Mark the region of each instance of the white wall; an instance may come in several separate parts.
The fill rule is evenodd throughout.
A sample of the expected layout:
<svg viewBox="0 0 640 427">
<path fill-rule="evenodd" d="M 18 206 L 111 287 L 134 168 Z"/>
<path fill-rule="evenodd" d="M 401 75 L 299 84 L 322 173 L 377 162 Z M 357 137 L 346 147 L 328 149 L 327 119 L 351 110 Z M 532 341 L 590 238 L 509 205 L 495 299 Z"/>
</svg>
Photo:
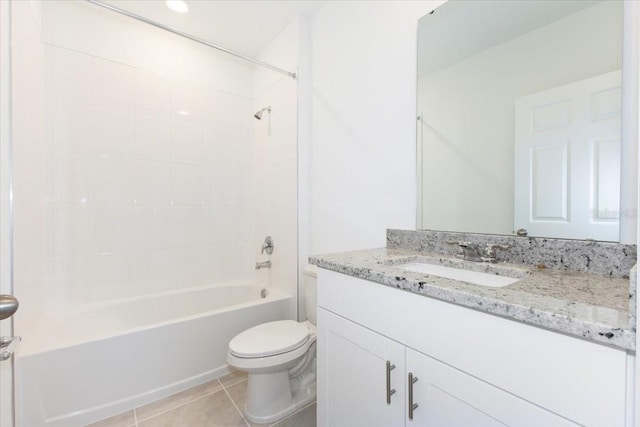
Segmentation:
<svg viewBox="0 0 640 427">
<path fill-rule="evenodd" d="M 622 65 L 622 4 L 618 2 L 602 2 L 531 32 L 477 54 L 419 79 L 419 114 L 423 114 L 423 171 L 422 226 L 429 229 L 478 232 L 510 235 L 514 229 L 514 170 L 515 100 L 523 96 L 620 69 Z M 447 185 L 433 185 L 444 181 Z"/>
<path fill-rule="evenodd" d="M 309 209 L 309 253 L 320 253 L 386 245 L 386 228 L 393 227 L 414 229 L 416 222 L 415 136 L 416 132 L 415 108 L 416 102 L 416 39 L 417 19 L 442 2 L 402 2 L 386 1 L 370 2 L 343 1 L 328 2 L 310 18 L 311 111 Z"/>
<path fill-rule="evenodd" d="M 67 310 L 94 303 L 224 281 L 254 278 L 253 204 L 254 138 L 253 66 L 84 2 L 43 2 L 41 35 L 35 26 L 36 19 L 23 2 L 16 2 L 15 73 L 15 199 L 16 293 L 24 304 L 17 322 L 19 333 L 24 333 L 40 310 Z M 33 29 L 28 35 L 23 28 Z"/>
</svg>

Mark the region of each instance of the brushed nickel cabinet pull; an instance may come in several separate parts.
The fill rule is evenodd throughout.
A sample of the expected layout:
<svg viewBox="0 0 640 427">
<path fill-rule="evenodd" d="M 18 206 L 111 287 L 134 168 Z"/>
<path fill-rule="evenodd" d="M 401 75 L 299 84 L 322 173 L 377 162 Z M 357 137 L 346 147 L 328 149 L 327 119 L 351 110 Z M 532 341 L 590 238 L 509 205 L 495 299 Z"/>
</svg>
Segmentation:
<svg viewBox="0 0 640 427">
<path fill-rule="evenodd" d="M 391 370 L 395 369 L 395 365 L 391 364 L 391 362 L 387 360 L 386 365 L 386 398 L 387 404 L 391 404 L 391 397 L 394 393 L 395 395 L 396 390 L 391 388 Z"/>
<path fill-rule="evenodd" d="M 414 377 L 413 373 L 410 372 L 408 375 L 408 414 L 409 420 L 413 420 L 414 411 L 418 408 L 418 404 L 413 402 L 413 384 L 418 381 L 418 377 Z"/>
</svg>

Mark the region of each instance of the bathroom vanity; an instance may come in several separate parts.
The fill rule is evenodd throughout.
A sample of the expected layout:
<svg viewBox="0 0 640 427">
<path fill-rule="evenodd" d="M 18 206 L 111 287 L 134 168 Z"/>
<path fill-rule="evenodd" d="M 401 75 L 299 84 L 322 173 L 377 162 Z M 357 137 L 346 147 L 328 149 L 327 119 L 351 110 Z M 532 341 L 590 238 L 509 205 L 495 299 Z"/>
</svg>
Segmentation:
<svg viewBox="0 0 640 427">
<path fill-rule="evenodd" d="M 318 426 L 388 426 L 411 425 L 446 426 L 574 426 L 631 426 L 630 412 L 635 342 L 635 319 L 629 316 L 629 296 L 635 305 L 635 284 L 629 280 L 630 263 L 635 259 L 635 245 L 478 235 L 457 235 L 473 242 L 492 238 L 517 250 L 506 252 L 497 264 L 465 261 L 455 257 L 456 250 L 445 243 L 457 234 L 425 231 L 411 232 L 388 231 L 388 248 L 311 257 L 311 262 L 319 266 L 318 281 Z M 513 275 L 516 281 L 503 287 L 480 285 L 417 271 L 415 265 L 434 266 L 499 276 Z M 575 245 L 594 259 L 582 265 L 583 256 L 568 259 L 580 249 L 567 250 L 567 245 Z M 518 261 L 518 245 L 531 245 L 527 262 Z M 554 253 L 565 264 L 551 266 Z M 606 258 L 614 253 L 617 265 Z M 618 257 L 616 251 L 628 252 L 628 256 Z"/>
<path fill-rule="evenodd" d="M 637 10 L 634 2 L 444 2 L 419 20 L 417 70 L 417 227 L 452 231 L 387 231 L 387 248 L 310 257 L 310 263 L 318 265 L 318 426 L 427 426 L 431 427 L 486 426 L 634 426 L 636 311 L 636 246 L 616 242 L 636 242 L 637 173 L 635 151 L 637 110 L 633 93 L 620 87 L 637 88 L 637 68 L 629 68 L 638 54 L 627 41 L 637 39 Z"/>
</svg>

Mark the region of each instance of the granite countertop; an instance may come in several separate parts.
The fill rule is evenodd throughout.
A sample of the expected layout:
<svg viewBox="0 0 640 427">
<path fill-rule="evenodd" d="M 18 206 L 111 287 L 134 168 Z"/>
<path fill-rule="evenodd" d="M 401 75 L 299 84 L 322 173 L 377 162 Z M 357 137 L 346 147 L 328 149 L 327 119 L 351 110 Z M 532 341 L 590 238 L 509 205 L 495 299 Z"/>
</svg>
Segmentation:
<svg viewBox="0 0 640 427">
<path fill-rule="evenodd" d="M 420 252 L 410 250 L 383 248 L 314 256 L 310 257 L 310 263 L 319 267 L 485 312 L 624 349 L 635 351 L 635 329 L 630 324 L 629 300 L 630 294 L 629 279 L 578 272 L 504 263 L 489 264 L 464 261 L 448 255 Z M 496 274 L 503 269 L 511 276 L 521 278 L 517 283 L 498 288 L 481 286 L 455 280 L 414 272 L 399 268 L 403 263 L 418 262 L 455 267 Z"/>
</svg>

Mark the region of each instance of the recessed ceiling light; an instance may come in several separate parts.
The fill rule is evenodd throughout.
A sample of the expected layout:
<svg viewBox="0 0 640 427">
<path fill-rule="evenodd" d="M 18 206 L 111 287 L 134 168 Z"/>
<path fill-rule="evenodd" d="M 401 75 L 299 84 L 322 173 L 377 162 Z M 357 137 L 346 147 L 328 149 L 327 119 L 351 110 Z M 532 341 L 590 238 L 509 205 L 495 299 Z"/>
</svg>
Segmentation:
<svg viewBox="0 0 640 427">
<path fill-rule="evenodd" d="M 166 0 L 165 3 L 168 8 L 173 11 L 179 13 L 187 13 L 189 9 L 188 5 L 185 1 L 181 0 Z"/>
</svg>

